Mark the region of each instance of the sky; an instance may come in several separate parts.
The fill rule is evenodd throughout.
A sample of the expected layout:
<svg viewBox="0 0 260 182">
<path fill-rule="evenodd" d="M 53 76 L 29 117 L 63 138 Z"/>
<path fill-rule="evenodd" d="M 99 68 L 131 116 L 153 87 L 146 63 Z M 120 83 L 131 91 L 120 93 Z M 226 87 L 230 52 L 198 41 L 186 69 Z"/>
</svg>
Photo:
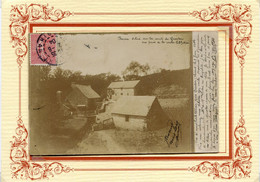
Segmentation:
<svg viewBox="0 0 260 182">
<path fill-rule="evenodd" d="M 57 34 L 57 51 L 58 49 L 57 58 L 63 69 L 68 69 L 74 71 L 81 71 L 83 75 L 88 74 L 111 73 L 121 75 L 122 71 L 128 66 L 131 61 L 136 61 L 142 64 L 148 63 L 150 67 L 154 70 L 161 68 L 172 70 L 186 69 L 190 67 L 190 50 L 191 32 L 184 32 L 182 33 L 131 33 L 127 34 L 119 33 L 95 34 Z"/>
</svg>

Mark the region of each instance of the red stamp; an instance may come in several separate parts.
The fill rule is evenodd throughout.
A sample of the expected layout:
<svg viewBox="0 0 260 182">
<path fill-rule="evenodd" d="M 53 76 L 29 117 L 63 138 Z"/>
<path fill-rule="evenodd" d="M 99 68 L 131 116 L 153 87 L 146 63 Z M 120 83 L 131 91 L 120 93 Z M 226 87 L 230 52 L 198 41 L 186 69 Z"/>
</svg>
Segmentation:
<svg viewBox="0 0 260 182">
<path fill-rule="evenodd" d="M 30 61 L 31 65 L 57 65 L 56 56 L 56 35 L 54 34 L 45 33 L 43 34 L 31 34 L 31 47 L 30 49 L 31 53 L 31 57 Z"/>
</svg>

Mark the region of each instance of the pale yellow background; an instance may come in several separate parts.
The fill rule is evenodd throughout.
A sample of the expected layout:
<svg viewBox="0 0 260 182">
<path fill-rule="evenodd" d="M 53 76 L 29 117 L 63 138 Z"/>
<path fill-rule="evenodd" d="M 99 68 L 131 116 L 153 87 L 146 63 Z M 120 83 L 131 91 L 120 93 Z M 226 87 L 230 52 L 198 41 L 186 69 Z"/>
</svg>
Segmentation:
<svg viewBox="0 0 260 182">
<path fill-rule="evenodd" d="M 4 0 L 2 3 L 3 7 L 2 22 L 2 51 L 3 55 L 2 68 L 2 159 L 2 181 L 15 181 L 11 178 L 10 161 L 10 142 L 15 134 L 16 123 L 18 114 L 18 66 L 16 62 L 16 57 L 10 43 L 9 24 L 11 5 L 26 3 L 29 5 L 32 1 Z M 244 112 L 247 131 L 252 141 L 253 152 L 251 177 L 239 181 L 258 181 L 258 138 L 259 126 L 258 128 L 259 116 L 259 57 L 259 27 L 258 22 L 259 18 L 258 11 L 259 4 L 255 1 L 233 1 L 232 4 L 244 4 L 251 5 L 253 19 L 251 22 L 253 26 L 252 42 L 247 50 L 246 61 L 244 71 Z M 204 9 L 215 4 L 221 4 L 224 2 L 218 1 L 210 2 L 205 0 L 197 2 L 191 0 L 179 1 L 141 1 L 133 0 L 129 2 L 125 0 L 117 1 L 112 1 L 100 0 L 96 2 L 89 0 L 84 2 L 79 0 L 70 1 L 60 0 L 52 1 L 33 1 L 33 3 L 48 4 L 62 10 L 68 10 L 72 12 L 189 12 Z M 195 173 L 187 171 L 116 171 L 112 172 L 100 171 L 77 172 L 64 173 L 50 178 L 50 181 L 215 181 L 206 174 Z M 169 23 L 178 22 L 195 22 L 202 23 L 202 21 L 191 16 L 184 15 L 93 15 L 83 16 L 75 15 L 66 18 L 60 21 L 61 23 L 72 22 L 165 22 Z M 83 161 L 72 162 L 70 161 L 62 161 L 62 163 L 73 168 L 184 168 L 191 167 L 198 164 L 204 160 L 198 161 L 105 161 L 107 162 Z M 236 57 L 234 55 L 233 66 L 234 71 L 233 78 L 234 85 L 233 110 L 233 124 L 235 127 L 240 115 L 240 66 Z M 22 112 L 23 120 L 26 126 L 28 125 L 28 66 L 28 57 L 26 57 L 22 66 Z M 179 28 L 133 28 L 126 27 L 116 29 L 119 30 L 131 31 L 158 30 L 164 31 L 176 29 L 177 30 L 197 30 L 199 29 Z M 219 91 L 220 95 L 224 94 L 222 79 L 224 77 L 223 58 L 220 58 L 219 72 L 220 80 L 220 87 Z M 83 32 L 100 31 L 115 31 L 115 28 L 98 28 L 86 28 L 76 29 Z M 220 120 L 227 114 L 222 112 L 224 106 L 220 102 Z M 221 150 L 224 142 L 222 133 L 220 137 L 220 148 Z M 38 32 L 45 31 L 52 29 L 40 28 L 39 27 Z M 223 35 L 219 35 L 221 41 L 219 43 L 223 45 Z M 220 121 L 220 130 L 224 128 Z M 208 30 L 208 28 L 198 28 L 201 30 Z M 219 51 L 223 53 L 223 46 Z M 223 96 L 219 101 L 223 103 Z M 36 22 L 44 22 L 42 19 Z M 61 32 L 61 29 L 53 31 Z M 226 161 L 217 161 L 221 163 Z M 210 30 L 218 30 L 214 28 Z"/>
</svg>

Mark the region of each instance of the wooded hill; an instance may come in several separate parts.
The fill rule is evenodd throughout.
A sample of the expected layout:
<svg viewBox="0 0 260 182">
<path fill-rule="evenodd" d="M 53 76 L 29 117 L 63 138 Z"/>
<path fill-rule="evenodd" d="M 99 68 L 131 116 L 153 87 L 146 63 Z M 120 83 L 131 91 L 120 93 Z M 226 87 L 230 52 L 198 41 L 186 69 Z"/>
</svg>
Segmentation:
<svg viewBox="0 0 260 182">
<path fill-rule="evenodd" d="M 138 78 L 142 81 L 140 81 L 141 87 L 141 95 L 156 95 L 160 97 L 171 97 L 171 95 L 177 95 L 190 94 L 188 93 L 192 88 L 192 74 L 190 69 L 186 69 L 182 70 L 172 70 L 174 71 L 166 70 L 162 70 L 161 72 L 152 74 Z"/>
</svg>

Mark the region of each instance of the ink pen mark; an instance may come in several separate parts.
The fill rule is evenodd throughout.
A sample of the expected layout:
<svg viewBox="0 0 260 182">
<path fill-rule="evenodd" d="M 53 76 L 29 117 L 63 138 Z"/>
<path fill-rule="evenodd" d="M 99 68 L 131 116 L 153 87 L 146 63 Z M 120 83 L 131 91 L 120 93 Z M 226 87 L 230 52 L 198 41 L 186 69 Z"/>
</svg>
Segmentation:
<svg viewBox="0 0 260 182">
<path fill-rule="evenodd" d="M 40 107 L 33 108 L 33 110 L 39 110 L 45 107 L 45 105 L 44 105 Z"/>
<path fill-rule="evenodd" d="M 179 141 L 180 131 L 180 127 L 181 125 L 177 120 L 175 124 L 171 121 L 169 122 L 171 122 L 171 126 L 169 130 L 167 135 L 165 136 L 165 140 L 168 145 L 169 148 L 172 143 L 173 145 L 174 140 L 175 142 L 175 146 L 178 147 Z M 170 135 L 172 135 L 170 139 L 169 140 Z"/>
</svg>

